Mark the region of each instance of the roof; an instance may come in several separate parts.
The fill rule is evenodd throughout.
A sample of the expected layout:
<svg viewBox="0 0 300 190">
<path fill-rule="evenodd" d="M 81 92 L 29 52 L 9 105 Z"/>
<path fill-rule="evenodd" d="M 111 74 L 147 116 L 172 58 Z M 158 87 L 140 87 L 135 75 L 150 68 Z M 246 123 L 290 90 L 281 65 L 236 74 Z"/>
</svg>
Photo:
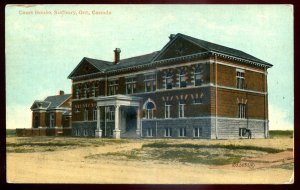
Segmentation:
<svg viewBox="0 0 300 190">
<path fill-rule="evenodd" d="M 32 104 L 31 109 L 35 109 L 35 105 L 39 106 L 38 107 L 38 109 L 54 109 L 58 107 L 71 97 L 71 94 L 65 94 L 63 95 L 49 96 L 44 100 L 38 100 L 34 101 L 33 106 Z"/>
<path fill-rule="evenodd" d="M 206 41 L 202 40 L 192 37 L 179 33 L 177 35 L 182 37 L 193 42 L 201 47 L 206 49 L 210 51 L 214 51 L 242 58 L 257 62 L 271 66 L 273 66 L 272 65 L 251 55 L 239 50 L 231 48 L 213 43 Z"/>
<path fill-rule="evenodd" d="M 208 52 L 212 52 L 224 54 L 228 56 L 232 56 L 264 65 L 269 67 L 273 66 L 271 64 L 257 58 L 251 55 L 239 50 L 220 45 L 199 39 L 179 33 L 178 33 L 166 44 L 162 50 L 153 52 L 148 54 L 137 56 L 120 60 L 118 64 L 112 62 L 84 57 L 83 60 L 85 60 L 95 67 L 98 71 L 103 73 L 116 70 L 133 67 L 137 66 L 144 65 L 157 61 L 156 59 L 168 48 L 170 44 L 178 38 L 181 37 L 186 40 L 198 46 L 203 49 L 204 49 Z M 76 71 L 79 66 L 82 62 L 82 60 L 68 77 L 68 78 L 72 78 L 72 76 Z"/>
<path fill-rule="evenodd" d="M 119 63 L 118 64 L 114 64 L 109 67 L 106 68 L 106 71 L 109 71 L 124 68 L 132 67 L 134 66 L 146 64 L 151 62 L 155 56 L 160 52 L 158 51 L 151 53 L 134 57 L 129 58 L 125 59 L 121 59 Z"/>
<path fill-rule="evenodd" d="M 59 106 L 63 103 L 69 98 L 70 98 L 71 94 L 64 94 L 64 95 L 48 96 L 44 101 L 50 102 L 50 104 L 48 108 L 48 109 L 55 108 Z"/>
<path fill-rule="evenodd" d="M 87 61 L 100 71 L 104 70 L 106 67 L 114 65 L 111 63 L 113 62 L 111 62 L 100 60 L 89 58 L 85 57 L 83 58 Z"/>
</svg>

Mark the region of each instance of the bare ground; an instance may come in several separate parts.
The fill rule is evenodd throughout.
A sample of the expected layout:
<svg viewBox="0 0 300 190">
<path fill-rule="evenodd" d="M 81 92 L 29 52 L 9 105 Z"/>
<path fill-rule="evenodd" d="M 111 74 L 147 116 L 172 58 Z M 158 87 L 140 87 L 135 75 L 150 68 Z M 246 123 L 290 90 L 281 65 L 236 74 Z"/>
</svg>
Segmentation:
<svg viewBox="0 0 300 190">
<path fill-rule="evenodd" d="M 263 139 L 239 140 L 168 140 L 169 143 L 178 142 L 182 143 L 223 144 L 250 145 L 279 148 L 287 151 L 274 154 L 267 154 L 256 157 L 247 158 L 243 158 L 239 165 L 235 165 L 211 166 L 199 164 L 184 163 L 173 161 L 170 162 L 162 160 L 140 160 L 114 159 L 110 157 L 100 157 L 96 159 L 86 159 L 91 155 L 125 151 L 141 148 L 143 144 L 153 142 L 153 140 L 146 140 L 131 140 L 121 143 L 109 143 L 104 146 L 94 146 L 78 147 L 70 149 L 60 149 L 52 151 L 25 153 L 7 153 L 7 176 L 8 182 L 15 183 L 90 183 L 113 184 L 212 184 L 216 183 L 221 184 L 234 184 L 238 183 L 255 184 L 277 184 L 288 183 L 293 175 L 294 170 L 285 168 L 285 164 L 293 164 L 293 139 Z M 7 142 L 15 143 L 23 139 L 12 137 L 7 139 Z"/>
</svg>

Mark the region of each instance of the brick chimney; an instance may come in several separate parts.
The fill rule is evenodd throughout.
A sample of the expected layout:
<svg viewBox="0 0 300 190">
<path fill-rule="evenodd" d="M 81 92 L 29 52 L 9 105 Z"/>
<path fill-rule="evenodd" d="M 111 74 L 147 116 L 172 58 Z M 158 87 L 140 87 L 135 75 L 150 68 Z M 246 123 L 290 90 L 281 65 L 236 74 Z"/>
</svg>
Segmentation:
<svg viewBox="0 0 300 190">
<path fill-rule="evenodd" d="M 59 93 L 59 95 L 64 95 L 64 91 L 62 90 L 60 90 Z"/>
<path fill-rule="evenodd" d="M 120 56 L 121 50 L 120 48 L 116 48 L 114 51 L 114 63 L 117 64 L 118 64 L 120 60 Z"/>
</svg>

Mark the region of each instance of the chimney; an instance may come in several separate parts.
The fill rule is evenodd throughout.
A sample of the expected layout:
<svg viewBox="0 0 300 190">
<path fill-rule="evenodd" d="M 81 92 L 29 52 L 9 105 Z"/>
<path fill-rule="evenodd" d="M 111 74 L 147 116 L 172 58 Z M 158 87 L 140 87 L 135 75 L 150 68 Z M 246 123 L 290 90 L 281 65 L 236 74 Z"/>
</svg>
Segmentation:
<svg viewBox="0 0 300 190">
<path fill-rule="evenodd" d="M 170 34 L 169 39 L 172 40 L 173 40 L 176 35 L 174 34 Z"/>
<path fill-rule="evenodd" d="M 59 93 L 59 95 L 64 95 L 64 91 L 62 90 L 60 90 Z"/>
<path fill-rule="evenodd" d="M 120 48 L 116 48 L 114 51 L 114 63 L 117 64 L 118 64 L 119 60 L 120 62 L 120 57 L 121 49 Z"/>
</svg>

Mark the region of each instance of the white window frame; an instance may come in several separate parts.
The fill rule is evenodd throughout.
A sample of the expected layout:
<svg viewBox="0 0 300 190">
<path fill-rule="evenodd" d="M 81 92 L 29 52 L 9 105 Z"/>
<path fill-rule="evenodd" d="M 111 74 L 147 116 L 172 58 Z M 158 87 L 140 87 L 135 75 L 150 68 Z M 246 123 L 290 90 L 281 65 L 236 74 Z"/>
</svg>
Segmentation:
<svg viewBox="0 0 300 190">
<path fill-rule="evenodd" d="M 143 77 L 145 78 L 144 80 L 145 92 L 152 92 L 156 90 L 156 75 L 154 74 L 147 74 Z M 149 87 L 150 85 L 150 90 L 147 90 L 148 82 L 150 84 Z"/>
<path fill-rule="evenodd" d="M 92 96 L 95 97 L 96 97 L 96 90 L 97 88 L 95 84 L 93 84 L 92 91 Z"/>
<path fill-rule="evenodd" d="M 181 70 L 179 74 L 179 87 L 182 88 L 186 88 L 187 87 L 187 83 L 186 72 L 183 70 Z M 185 86 L 182 86 L 182 82 L 185 82 Z"/>
<path fill-rule="evenodd" d="M 245 89 L 245 71 L 240 69 L 236 69 L 236 88 L 241 89 Z"/>
<path fill-rule="evenodd" d="M 179 128 L 179 134 L 178 132 L 179 137 L 186 137 L 186 128 Z"/>
<path fill-rule="evenodd" d="M 171 113 L 170 115 L 171 109 L 171 105 L 167 103 L 165 103 L 165 118 L 172 118 L 170 117 Z"/>
<path fill-rule="evenodd" d="M 97 108 L 94 108 L 93 111 L 93 120 L 96 121 L 97 119 Z"/>
<path fill-rule="evenodd" d="M 247 135 L 246 128 L 239 128 L 239 137 L 247 137 Z"/>
<path fill-rule="evenodd" d="M 107 116 L 107 121 L 114 121 L 115 119 L 115 111 L 112 107 L 108 107 L 106 108 Z"/>
<path fill-rule="evenodd" d="M 202 74 L 202 70 L 200 66 L 197 66 L 194 71 L 194 86 L 201 86 L 203 81 L 202 82 L 203 75 Z M 196 81 L 197 81 L 197 77 L 198 75 L 201 81 L 200 85 L 199 83 L 198 85 Z"/>
<path fill-rule="evenodd" d="M 88 109 L 87 108 L 83 110 L 85 111 L 83 112 L 84 116 L 84 121 L 88 121 Z"/>
<path fill-rule="evenodd" d="M 79 99 L 80 97 L 79 93 L 80 95 L 80 91 L 79 87 L 76 87 L 75 92 L 76 95 L 75 96 L 76 99 Z"/>
<path fill-rule="evenodd" d="M 184 107 L 185 109 L 185 104 L 183 103 L 178 102 L 180 103 L 177 105 L 179 105 L 178 108 L 178 114 L 179 118 L 184 118 L 185 116 Z M 181 111 L 182 109 L 182 113 Z"/>
<path fill-rule="evenodd" d="M 171 89 L 173 88 L 173 77 L 172 79 L 173 75 L 171 73 L 167 73 L 165 77 L 165 89 Z M 168 87 L 168 83 L 169 85 L 168 80 L 170 80 L 171 87 L 169 88 Z"/>
<path fill-rule="evenodd" d="M 83 136 L 88 136 L 88 131 L 89 130 L 85 129 L 83 131 Z"/>
<path fill-rule="evenodd" d="M 153 129 L 151 128 L 147 128 L 146 131 L 146 136 L 149 137 L 153 137 Z"/>
<path fill-rule="evenodd" d="M 146 119 L 153 119 L 154 117 L 154 109 L 146 109 L 145 112 L 146 112 L 145 117 L 146 115 Z"/>
<path fill-rule="evenodd" d="M 130 77 L 126 78 L 126 83 L 125 81 L 126 89 L 126 94 L 134 94 L 136 91 L 136 81 L 135 77 Z M 132 87 L 130 89 L 130 91 L 128 87 Z"/>
<path fill-rule="evenodd" d="M 194 132 L 193 136 L 196 137 L 202 137 L 203 130 L 202 132 L 203 128 L 201 127 L 195 127 L 193 132 Z M 197 134 L 196 135 L 196 133 L 197 133 Z"/>
<path fill-rule="evenodd" d="M 245 119 L 246 117 L 246 104 L 239 103 L 238 106 L 238 118 Z"/>
<path fill-rule="evenodd" d="M 52 128 L 55 126 L 55 117 L 54 113 L 50 113 L 49 118 L 49 127 Z"/>
<path fill-rule="evenodd" d="M 170 128 L 165 128 L 164 133 L 164 137 L 172 137 L 172 129 Z"/>
<path fill-rule="evenodd" d="M 116 95 L 118 86 L 117 79 L 113 79 L 115 80 L 109 80 L 108 83 L 108 94 L 111 95 Z"/>
<path fill-rule="evenodd" d="M 89 89 L 86 84 L 84 87 L 84 98 L 88 98 L 88 91 Z"/>
</svg>

